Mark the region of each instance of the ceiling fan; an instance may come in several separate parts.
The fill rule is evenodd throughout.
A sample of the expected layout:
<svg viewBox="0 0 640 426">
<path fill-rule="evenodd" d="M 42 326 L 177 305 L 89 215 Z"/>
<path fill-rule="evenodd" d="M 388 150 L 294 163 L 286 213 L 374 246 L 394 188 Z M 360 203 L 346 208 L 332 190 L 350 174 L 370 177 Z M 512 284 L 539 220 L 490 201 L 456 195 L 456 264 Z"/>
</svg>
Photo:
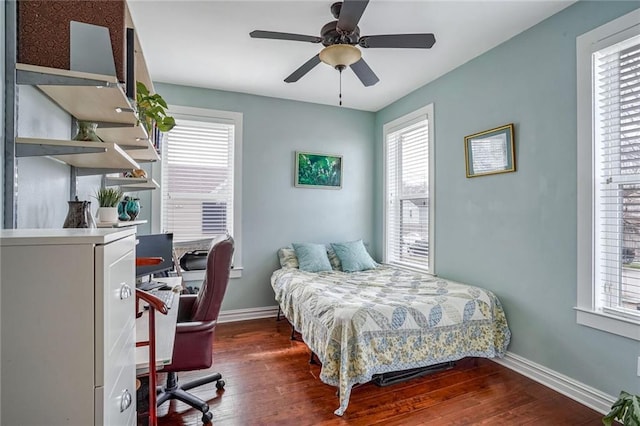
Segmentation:
<svg viewBox="0 0 640 426">
<path fill-rule="evenodd" d="M 296 82 L 322 61 L 337 69 L 341 73 L 348 65 L 364 85 L 368 87 L 377 83 L 379 79 L 361 56 L 361 52 L 356 46 L 363 48 L 430 48 L 436 43 L 433 33 L 360 36 L 358 23 L 368 4 L 368 0 L 345 0 L 331 4 L 331 13 L 337 20 L 325 24 L 320 31 L 320 36 L 313 36 L 269 31 L 255 30 L 250 33 L 251 38 L 257 38 L 300 41 L 314 43 L 322 43 L 325 47 L 291 74 L 284 81 L 288 83 Z"/>
</svg>

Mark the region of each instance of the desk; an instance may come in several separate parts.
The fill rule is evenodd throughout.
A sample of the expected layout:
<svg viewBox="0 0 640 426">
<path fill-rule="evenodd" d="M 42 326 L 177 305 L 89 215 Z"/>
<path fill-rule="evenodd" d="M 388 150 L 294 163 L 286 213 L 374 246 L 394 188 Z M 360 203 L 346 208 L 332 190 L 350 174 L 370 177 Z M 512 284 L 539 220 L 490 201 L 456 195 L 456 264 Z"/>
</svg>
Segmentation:
<svg viewBox="0 0 640 426">
<path fill-rule="evenodd" d="M 166 277 L 162 278 L 154 278 L 155 281 L 163 282 L 174 289 L 176 293 L 173 305 L 166 316 L 158 312 L 155 313 L 156 341 L 156 366 L 158 370 L 162 370 L 163 366 L 171 362 L 172 358 L 179 303 L 179 294 L 176 290 L 182 288 L 181 277 Z M 149 346 L 136 347 L 135 358 L 136 356 L 136 373 L 139 375 L 148 373 L 149 367 Z M 148 327 L 149 311 L 145 310 L 142 316 L 136 319 L 136 342 L 148 341 L 149 328 Z"/>
</svg>

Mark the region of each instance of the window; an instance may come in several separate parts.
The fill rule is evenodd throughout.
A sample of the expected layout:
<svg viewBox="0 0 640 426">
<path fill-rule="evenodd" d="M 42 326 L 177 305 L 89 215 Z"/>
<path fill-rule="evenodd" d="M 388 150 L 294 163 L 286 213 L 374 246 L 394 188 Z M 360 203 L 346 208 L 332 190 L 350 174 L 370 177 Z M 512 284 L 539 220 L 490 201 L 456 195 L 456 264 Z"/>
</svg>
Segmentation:
<svg viewBox="0 0 640 426">
<path fill-rule="evenodd" d="M 203 234 L 211 234 L 218 235 L 226 232 L 228 226 L 227 223 L 227 202 L 203 202 L 202 205 L 203 210 L 202 213 L 202 230 Z"/>
<path fill-rule="evenodd" d="M 578 286 L 577 321 L 582 324 L 640 340 L 640 23 L 640 11 L 635 11 L 577 38 L 578 68 Z"/>
<path fill-rule="evenodd" d="M 185 107 L 171 107 L 170 111 L 176 120 L 176 126 L 168 134 L 162 147 L 162 229 L 166 232 L 172 232 L 177 243 L 215 237 L 228 232 L 234 237 L 236 244 L 234 259 L 234 269 L 239 267 L 240 224 L 240 161 L 242 136 L 242 114 Z"/>
<path fill-rule="evenodd" d="M 383 129 L 384 137 L 385 200 L 384 223 L 384 262 L 392 264 L 433 272 L 433 241 L 433 213 L 434 209 L 433 200 L 433 105 L 426 107 L 384 125 Z"/>
</svg>

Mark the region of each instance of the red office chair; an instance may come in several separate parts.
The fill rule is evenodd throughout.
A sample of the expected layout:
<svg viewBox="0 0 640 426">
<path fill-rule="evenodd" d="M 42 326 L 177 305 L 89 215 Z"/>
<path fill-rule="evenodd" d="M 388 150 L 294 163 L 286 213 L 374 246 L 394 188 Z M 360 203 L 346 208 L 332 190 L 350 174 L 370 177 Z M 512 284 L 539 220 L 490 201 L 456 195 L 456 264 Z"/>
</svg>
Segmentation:
<svg viewBox="0 0 640 426">
<path fill-rule="evenodd" d="M 202 420 L 204 424 L 209 423 L 213 416 L 207 403 L 186 391 L 201 385 L 215 381 L 217 390 L 223 389 L 225 384 L 220 373 L 216 373 L 179 386 L 176 373 L 209 368 L 213 364 L 212 351 L 214 332 L 222 302 L 229 280 L 232 256 L 234 251 L 234 241 L 229 235 L 213 242 L 208 254 L 205 279 L 198 294 L 184 294 L 179 297 L 178 316 L 172 363 L 164 367 L 163 372 L 168 372 L 166 385 L 158 387 L 157 407 L 171 399 L 177 399 L 189 405 L 203 413 Z"/>
</svg>

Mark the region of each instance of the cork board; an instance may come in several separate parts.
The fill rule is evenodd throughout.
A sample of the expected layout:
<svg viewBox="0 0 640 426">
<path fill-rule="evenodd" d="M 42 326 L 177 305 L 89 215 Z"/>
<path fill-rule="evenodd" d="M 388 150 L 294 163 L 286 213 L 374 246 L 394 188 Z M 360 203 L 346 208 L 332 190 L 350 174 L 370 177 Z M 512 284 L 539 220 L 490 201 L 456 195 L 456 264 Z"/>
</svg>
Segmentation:
<svg viewBox="0 0 640 426">
<path fill-rule="evenodd" d="M 28 64 L 64 69 L 70 69 L 70 21 L 77 21 L 107 27 L 109 30 L 118 81 L 125 81 L 125 0 L 103 0 L 99 1 L 75 0 L 30 0 L 18 2 L 18 62 Z"/>
</svg>

